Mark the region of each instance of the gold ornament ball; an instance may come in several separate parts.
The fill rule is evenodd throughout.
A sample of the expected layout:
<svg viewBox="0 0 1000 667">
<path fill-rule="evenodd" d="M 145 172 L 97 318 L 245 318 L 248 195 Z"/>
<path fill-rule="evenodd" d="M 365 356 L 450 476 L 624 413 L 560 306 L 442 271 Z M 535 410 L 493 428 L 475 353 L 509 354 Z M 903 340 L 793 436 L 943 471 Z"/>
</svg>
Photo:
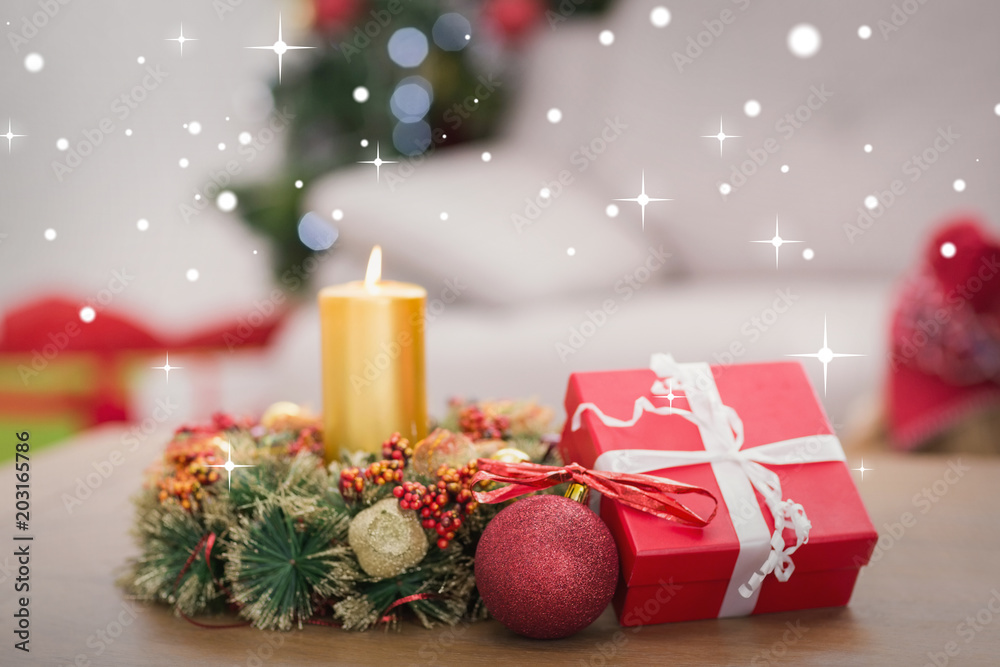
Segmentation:
<svg viewBox="0 0 1000 667">
<path fill-rule="evenodd" d="M 514 448 L 505 448 L 498 451 L 491 456 L 491 459 L 506 463 L 517 463 L 530 462 L 530 456 L 521 450 Z"/>
<path fill-rule="evenodd" d="M 476 446 L 468 437 L 461 433 L 454 433 L 445 429 L 438 428 L 426 437 L 413 446 L 413 455 L 408 466 L 411 470 L 419 475 L 433 476 L 441 465 L 458 468 L 479 456 Z"/>
<path fill-rule="evenodd" d="M 260 418 L 260 423 L 266 427 L 270 428 L 276 423 L 291 418 L 297 418 L 302 414 L 302 410 L 299 405 L 286 401 L 281 401 L 273 404 L 268 407 Z"/>
<path fill-rule="evenodd" d="M 259 421 L 264 427 L 274 431 L 287 430 L 299 430 L 309 427 L 319 428 L 320 424 L 318 418 L 307 409 L 292 402 L 282 401 L 273 404 L 266 409 Z"/>
<path fill-rule="evenodd" d="M 358 559 L 360 566 L 368 575 L 382 579 L 394 576 L 419 563 L 428 552 L 428 541 L 415 512 L 400 509 L 397 498 L 386 498 L 357 514 L 349 526 L 348 540 Z"/>
</svg>

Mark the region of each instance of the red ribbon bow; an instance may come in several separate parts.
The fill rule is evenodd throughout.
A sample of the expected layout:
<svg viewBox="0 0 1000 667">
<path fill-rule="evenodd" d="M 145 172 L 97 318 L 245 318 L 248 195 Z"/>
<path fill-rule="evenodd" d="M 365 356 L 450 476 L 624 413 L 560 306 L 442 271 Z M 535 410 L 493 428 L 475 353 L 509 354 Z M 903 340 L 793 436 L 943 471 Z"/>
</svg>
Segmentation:
<svg viewBox="0 0 1000 667">
<path fill-rule="evenodd" d="M 712 521 L 718 509 L 718 501 L 711 492 L 703 488 L 652 475 L 608 472 L 588 469 L 574 463 L 561 467 L 541 465 L 532 463 L 509 463 L 488 459 L 477 459 L 479 469 L 471 481 L 474 486 L 477 482 L 492 481 L 512 484 L 511 486 L 485 491 L 473 491 L 476 501 L 483 503 L 499 503 L 521 495 L 570 481 L 585 485 L 607 497 L 661 518 L 699 527 L 703 527 Z M 703 495 L 712 499 L 714 505 L 710 516 L 706 520 L 669 495 L 689 493 Z"/>
</svg>

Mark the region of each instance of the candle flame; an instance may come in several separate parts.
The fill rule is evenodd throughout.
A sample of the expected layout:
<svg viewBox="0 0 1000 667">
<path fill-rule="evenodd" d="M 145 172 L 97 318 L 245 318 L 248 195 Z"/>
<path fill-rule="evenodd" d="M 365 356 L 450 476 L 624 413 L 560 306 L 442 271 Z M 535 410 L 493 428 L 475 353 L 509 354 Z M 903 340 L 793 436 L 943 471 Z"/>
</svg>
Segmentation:
<svg viewBox="0 0 1000 667">
<path fill-rule="evenodd" d="M 367 290 L 374 290 L 381 277 L 381 246 L 375 245 L 372 250 L 367 268 L 366 275 L 364 283 Z"/>
</svg>

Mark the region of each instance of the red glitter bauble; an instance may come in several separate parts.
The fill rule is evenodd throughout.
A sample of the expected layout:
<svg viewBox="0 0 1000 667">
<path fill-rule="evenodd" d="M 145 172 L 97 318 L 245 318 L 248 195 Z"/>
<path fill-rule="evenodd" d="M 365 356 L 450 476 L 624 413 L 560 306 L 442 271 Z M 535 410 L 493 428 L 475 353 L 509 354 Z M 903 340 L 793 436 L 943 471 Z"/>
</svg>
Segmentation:
<svg viewBox="0 0 1000 667">
<path fill-rule="evenodd" d="M 551 639 L 567 637 L 590 625 L 606 608 L 615 590 L 618 572 L 618 555 L 613 538 L 602 520 L 584 505 L 561 496 L 545 495 L 525 498 L 514 503 L 499 513 L 487 526 L 478 544 L 475 560 L 476 584 L 489 612 L 498 620 L 513 631 L 532 638 Z"/>
</svg>

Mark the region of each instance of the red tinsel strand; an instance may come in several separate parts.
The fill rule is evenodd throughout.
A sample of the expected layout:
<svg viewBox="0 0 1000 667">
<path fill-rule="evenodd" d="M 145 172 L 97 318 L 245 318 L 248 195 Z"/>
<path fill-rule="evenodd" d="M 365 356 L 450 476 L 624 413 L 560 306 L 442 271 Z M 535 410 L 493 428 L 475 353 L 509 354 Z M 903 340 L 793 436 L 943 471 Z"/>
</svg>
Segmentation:
<svg viewBox="0 0 1000 667">
<path fill-rule="evenodd" d="M 388 623 L 394 620 L 394 615 L 389 613 L 395 608 L 408 603 L 416 601 L 444 597 L 438 594 L 429 592 L 425 593 L 412 594 L 396 600 L 387 608 L 379 622 L 382 623 Z"/>
<path fill-rule="evenodd" d="M 175 593 L 183 576 L 194 562 L 202 548 L 204 546 L 205 561 L 211 571 L 210 555 L 216 539 L 217 535 L 213 532 L 202 537 L 196 546 L 180 571 L 174 584 L 172 593 Z M 249 621 L 233 624 L 212 625 L 199 622 L 189 617 L 177 608 L 176 610 L 179 615 L 187 621 L 195 626 L 207 629 L 222 629 L 242 627 L 250 625 Z M 219 582 L 215 582 L 217 586 Z"/>
</svg>

